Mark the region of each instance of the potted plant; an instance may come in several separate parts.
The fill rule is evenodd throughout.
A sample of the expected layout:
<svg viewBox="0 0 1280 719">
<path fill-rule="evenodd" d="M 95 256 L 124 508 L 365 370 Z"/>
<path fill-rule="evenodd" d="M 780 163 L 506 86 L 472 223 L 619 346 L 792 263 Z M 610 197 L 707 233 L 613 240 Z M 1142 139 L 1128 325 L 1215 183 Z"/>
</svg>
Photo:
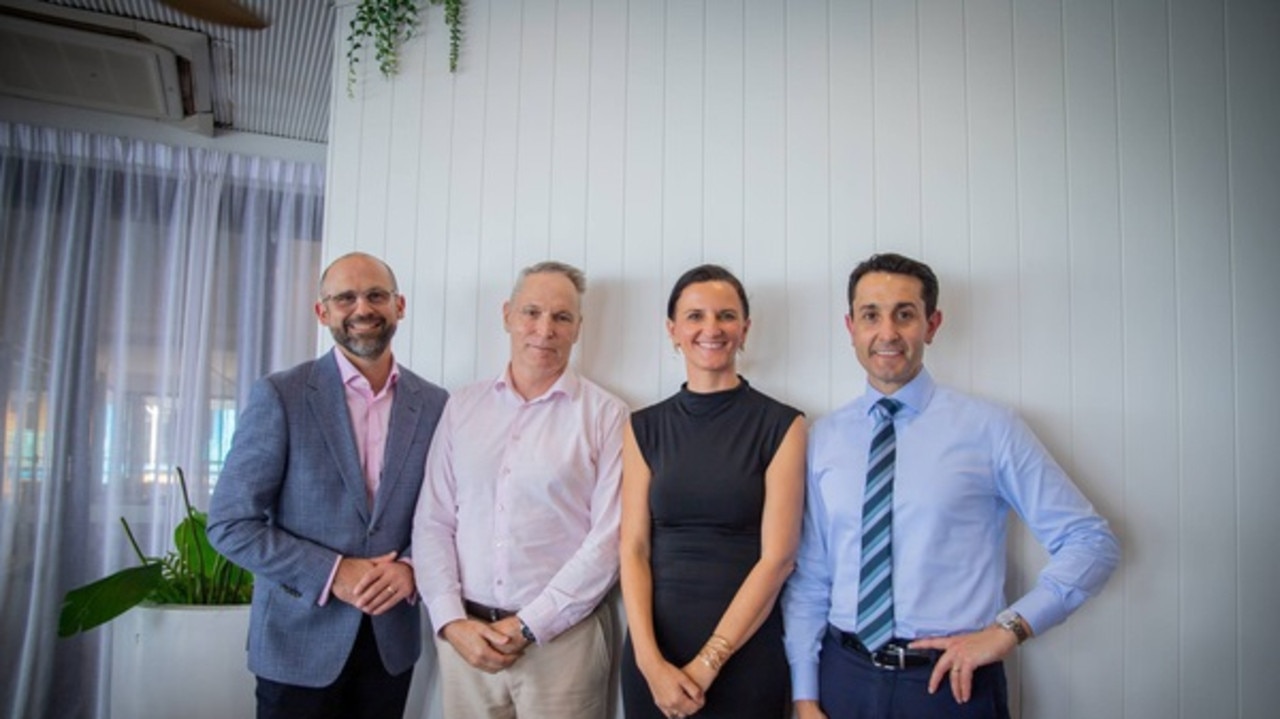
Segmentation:
<svg viewBox="0 0 1280 719">
<path fill-rule="evenodd" d="M 66 637 L 96 627 L 145 602 L 158 605 L 225 605 L 248 604 L 252 595 L 252 574 L 232 563 L 211 547 L 207 535 L 207 514 L 194 509 L 190 502 L 184 475 L 180 467 L 176 471 L 187 515 L 174 531 L 174 548 L 163 557 L 148 557 L 143 554 L 127 521 L 121 518 L 124 530 L 141 564 L 118 572 L 67 593 L 62 604 L 58 630 L 59 636 Z"/>
<path fill-rule="evenodd" d="M 111 716 L 135 719 L 172 717 L 176 707 L 190 707 L 182 712 L 185 717 L 251 716 L 253 711 L 253 678 L 245 666 L 245 650 L 253 576 L 215 551 L 207 539 L 207 514 L 193 508 L 181 468 L 176 470 L 187 514 L 174 531 L 174 548 L 162 557 L 147 557 L 142 552 L 126 520 L 120 520 L 140 563 L 67 593 L 61 607 L 58 635 L 71 636 L 118 618 L 112 627 L 111 668 Z M 200 682 L 189 681 L 194 676 L 202 677 Z"/>
</svg>

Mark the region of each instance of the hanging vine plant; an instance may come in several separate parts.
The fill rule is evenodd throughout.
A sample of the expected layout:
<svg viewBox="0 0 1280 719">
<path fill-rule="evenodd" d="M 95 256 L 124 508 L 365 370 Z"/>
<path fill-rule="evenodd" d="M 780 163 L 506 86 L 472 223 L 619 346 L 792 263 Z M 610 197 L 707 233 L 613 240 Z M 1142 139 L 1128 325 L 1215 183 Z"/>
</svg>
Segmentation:
<svg viewBox="0 0 1280 719">
<path fill-rule="evenodd" d="M 356 67 L 366 42 L 371 43 L 379 71 L 387 79 L 397 74 L 400 47 L 413 36 L 420 22 L 421 0 L 360 0 L 349 26 L 350 30 L 347 41 L 348 80 L 347 84 L 348 96 L 352 95 L 357 76 Z M 432 5 L 443 5 L 445 22 L 450 34 L 450 72 L 456 71 L 461 37 L 462 0 L 425 0 Z"/>
</svg>

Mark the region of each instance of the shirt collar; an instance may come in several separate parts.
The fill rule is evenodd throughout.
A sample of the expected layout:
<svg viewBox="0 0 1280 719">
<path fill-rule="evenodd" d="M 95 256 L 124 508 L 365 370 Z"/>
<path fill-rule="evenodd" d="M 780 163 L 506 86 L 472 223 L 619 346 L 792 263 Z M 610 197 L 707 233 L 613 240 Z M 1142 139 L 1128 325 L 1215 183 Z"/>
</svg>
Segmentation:
<svg viewBox="0 0 1280 719">
<path fill-rule="evenodd" d="M 540 396 L 528 400 L 529 403 L 552 399 L 559 396 L 571 398 L 577 395 L 580 382 L 579 377 L 572 367 L 566 367 L 564 371 L 548 390 Z M 510 372 L 509 364 L 494 381 L 491 387 L 496 391 L 508 395 L 521 403 L 526 402 L 513 388 Z"/>
<path fill-rule="evenodd" d="M 340 349 L 336 346 L 332 349 L 344 386 L 351 388 L 361 388 L 371 393 L 371 388 L 367 379 Z M 383 388 L 383 392 L 396 385 L 400 374 L 398 366 L 392 354 L 391 361 L 391 371 Z"/>
<path fill-rule="evenodd" d="M 920 414 L 927 405 L 935 392 L 936 384 L 928 370 L 922 367 L 918 375 L 907 384 L 891 395 L 892 398 L 902 403 L 907 410 L 914 414 Z M 870 414 L 875 404 L 885 395 L 868 383 L 865 392 L 860 401 L 859 414 Z"/>
</svg>

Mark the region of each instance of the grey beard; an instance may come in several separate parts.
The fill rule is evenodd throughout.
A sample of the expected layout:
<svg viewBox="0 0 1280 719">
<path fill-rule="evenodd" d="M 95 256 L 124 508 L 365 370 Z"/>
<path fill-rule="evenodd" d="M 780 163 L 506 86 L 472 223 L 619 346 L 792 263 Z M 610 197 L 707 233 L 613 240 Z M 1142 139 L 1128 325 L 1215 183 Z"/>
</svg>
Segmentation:
<svg viewBox="0 0 1280 719">
<path fill-rule="evenodd" d="M 345 329 L 331 328 L 331 333 L 336 343 L 343 347 L 352 354 L 363 359 L 375 359 L 385 353 L 396 331 L 396 326 L 391 324 L 384 324 L 382 330 L 373 337 L 362 339 L 353 338 Z"/>
</svg>

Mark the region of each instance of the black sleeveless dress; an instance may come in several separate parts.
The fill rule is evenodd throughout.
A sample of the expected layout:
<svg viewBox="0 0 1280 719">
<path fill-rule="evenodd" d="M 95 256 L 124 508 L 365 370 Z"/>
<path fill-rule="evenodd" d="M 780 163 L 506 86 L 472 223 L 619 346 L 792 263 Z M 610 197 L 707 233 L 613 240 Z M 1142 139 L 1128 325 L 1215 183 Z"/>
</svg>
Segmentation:
<svg viewBox="0 0 1280 719">
<path fill-rule="evenodd" d="M 683 388 L 678 394 L 633 414 L 632 423 L 638 446 L 650 470 L 651 555 L 654 624 L 658 645 L 667 660 L 679 667 L 693 659 L 709 637 L 760 555 L 765 472 L 799 412 L 754 390 L 743 380 L 736 389 L 701 395 Z M 783 647 L 781 613 L 776 604 L 768 618 L 751 639 L 728 660 L 708 692 L 706 703 L 696 719 L 784 719 L 789 709 L 789 671 Z M 636 663 L 629 635 L 623 652 L 622 693 L 626 719 L 663 718 Z"/>
</svg>

